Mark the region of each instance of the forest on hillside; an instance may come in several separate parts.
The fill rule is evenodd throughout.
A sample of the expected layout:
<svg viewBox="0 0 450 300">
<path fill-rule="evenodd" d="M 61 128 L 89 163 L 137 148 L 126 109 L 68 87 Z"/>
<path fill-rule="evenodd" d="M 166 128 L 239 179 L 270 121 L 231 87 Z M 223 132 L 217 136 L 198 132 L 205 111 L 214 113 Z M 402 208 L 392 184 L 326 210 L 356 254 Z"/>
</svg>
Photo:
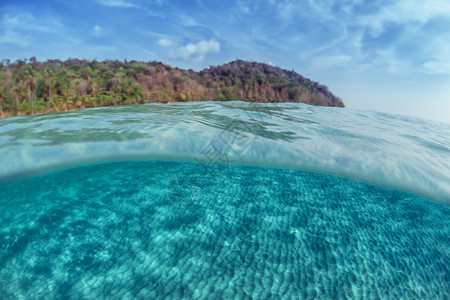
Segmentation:
<svg viewBox="0 0 450 300">
<path fill-rule="evenodd" d="M 152 102 L 200 101 L 211 100 L 225 101 L 230 100 L 238 100 L 260 102 L 300 102 L 314 105 L 343 107 L 342 101 L 336 97 L 324 86 L 303 77 L 293 71 L 288 71 L 265 64 L 238 60 L 221 66 L 213 66 L 198 72 L 171 67 L 160 62 L 118 61 L 106 60 L 101 62 L 73 59 L 64 61 L 54 60 L 39 62 L 34 57 L 27 60 L 19 60 L 13 63 L 4 59 L 0 64 L 0 117 L 28 114 L 35 114 L 64 111 L 92 107 L 140 104 Z"/>
</svg>

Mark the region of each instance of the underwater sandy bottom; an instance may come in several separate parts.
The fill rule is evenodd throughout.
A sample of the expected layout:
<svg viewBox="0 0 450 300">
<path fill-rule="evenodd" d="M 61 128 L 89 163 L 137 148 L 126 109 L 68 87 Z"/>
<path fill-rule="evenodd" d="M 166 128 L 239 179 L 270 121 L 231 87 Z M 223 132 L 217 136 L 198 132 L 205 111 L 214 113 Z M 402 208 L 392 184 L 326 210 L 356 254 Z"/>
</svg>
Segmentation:
<svg viewBox="0 0 450 300">
<path fill-rule="evenodd" d="M 124 161 L 74 167 L 0 184 L 0 299 L 158 299 L 165 298 L 207 299 L 230 298 L 243 299 L 314 298 L 398 298 L 444 299 L 450 296 L 450 206 L 433 202 L 419 196 L 348 179 L 297 170 L 173 161 Z"/>
</svg>

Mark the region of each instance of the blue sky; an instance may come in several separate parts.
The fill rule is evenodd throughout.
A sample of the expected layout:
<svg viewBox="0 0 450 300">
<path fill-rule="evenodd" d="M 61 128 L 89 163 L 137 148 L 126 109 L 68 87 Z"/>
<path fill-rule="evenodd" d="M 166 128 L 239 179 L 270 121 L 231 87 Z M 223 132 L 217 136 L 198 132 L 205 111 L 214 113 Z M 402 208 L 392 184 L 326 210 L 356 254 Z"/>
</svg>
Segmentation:
<svg viewBox="0 0 450 300">
<path fill-rule="evenodd" d="M 450 0 L 303 0 L 295 1 L 256 0 L 198 1 L 182 0 L 66 0 L 28 1 L 0 0 L 0 58 L 19 59 L 35 57 L 39 60 L 77 58 L 102 60 L 106 59 L 160 61 L 175 66 L 197 70 L 239 59 L 263 62 L 298 72 L 304 76 L 328 86 L 333 93 L 341 97 L 348 108 L 367 109 L 417 116 L 450 123 Z"/>
</svg>

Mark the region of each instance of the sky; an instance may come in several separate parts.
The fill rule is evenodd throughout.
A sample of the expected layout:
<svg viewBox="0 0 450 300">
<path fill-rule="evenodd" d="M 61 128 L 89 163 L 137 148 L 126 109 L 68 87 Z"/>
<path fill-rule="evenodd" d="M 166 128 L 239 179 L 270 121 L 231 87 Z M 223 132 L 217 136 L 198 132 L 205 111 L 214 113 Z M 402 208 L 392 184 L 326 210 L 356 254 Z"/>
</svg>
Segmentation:
<svg viewBox="0 0 450 300">
<path fill-rule="evenodd" d="M 75 58 L 93 60 L 117 59 L 122 60 L 160 61 L 173 66 L 197 70 L 239 59 L 265 63 L 295 71 L 304 76 L 327 86 L 348 108 L 371 110 L 414 116 L 450 123 L 450 0 L 444 0 L 262 0 L 230 0 L 224 1 L 188 0 L 0 0 L 0 59 L 21 59 L 35 57 L 39 60 Z"/>
</svg>

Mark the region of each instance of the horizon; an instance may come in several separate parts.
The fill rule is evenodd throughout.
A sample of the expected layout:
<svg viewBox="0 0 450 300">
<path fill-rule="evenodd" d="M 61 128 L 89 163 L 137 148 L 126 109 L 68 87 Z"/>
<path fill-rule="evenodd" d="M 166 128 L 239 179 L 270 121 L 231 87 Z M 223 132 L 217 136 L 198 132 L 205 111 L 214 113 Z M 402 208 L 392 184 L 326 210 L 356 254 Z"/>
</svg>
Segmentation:
<svg viewBox="0 0 450 300">
<path fill-rule="evenodd" d="M 331 92 L 342 100 L 347 108 L 369 110 L 417 117 L 450 123 L 450 35 L 445 29 L 450 25 L 450 3 L 438 0 L 425 2 L 401 0 L 390 4 L 383 4 L 362 0 L 338 2 L 284 1 L 261 0 L 256 2 L 235 0 L 225 4 L 202 1 L 128 0 L 106 0 L 69 2 L 64 0 L 46 1 L 24 1 L 20 4 L 6 0 L 0 6 L 0 59 L 22 60 L 35 57 L 40 61 L 55 59 L 119 60 L 158 61 L 178 68 L 198 70 L 238 60 L 263 63 L 294 71 L 305 77 L 328 87 Z"/>
</svg>

